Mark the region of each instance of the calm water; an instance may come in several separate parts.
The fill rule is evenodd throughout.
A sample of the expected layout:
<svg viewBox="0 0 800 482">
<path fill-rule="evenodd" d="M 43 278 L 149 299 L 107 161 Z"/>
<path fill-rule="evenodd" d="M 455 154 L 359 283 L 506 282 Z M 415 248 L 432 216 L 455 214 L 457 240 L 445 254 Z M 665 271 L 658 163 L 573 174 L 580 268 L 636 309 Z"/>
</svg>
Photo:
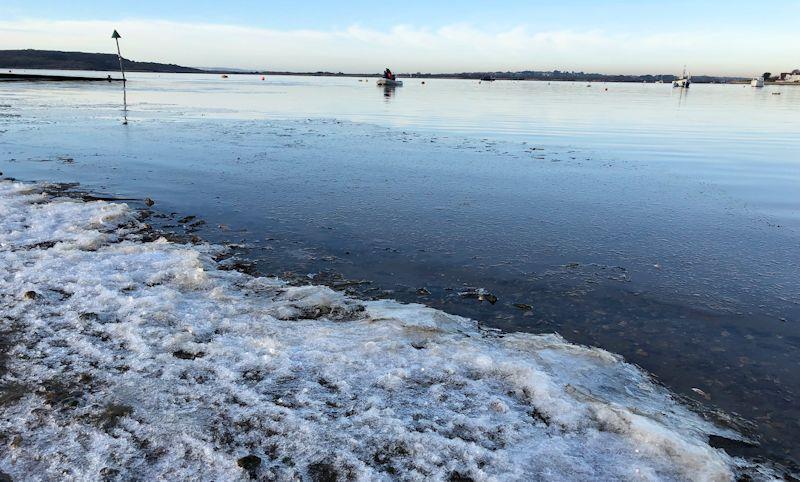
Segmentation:
<svg viewBox="0 0 800 482">
<path fill-rule="evenodd" d="M 375 86 L 374 79 L 236 76 L 131 74 L 128 89 L 130 126 L 120 125 L 121 85 L 0 83 L 0 172 L 17 178 L 78 182 L 91 189 L 125 197 L 154 197 L 158 211 L 175 215 L 159 222 L 169 229 L 194 231 L 212 240 L 242 242 L 241 252 L 260 272 L 337 286 L 359 295 L 422 302 L 508 330 L 557 331 L 572 341 L 605 347 L 648 369 L 677 393 L 696 401 L 709 416 L 726 418 L 713 410 L 740 414 L 739 424 L 761 440 L 761 448 L 739 450 L 788 462 L 800 458 L 800 360 L 800 116 L 800 88 L 698 85 L 683 93 L 666 85 L 435 80 L 407 80 L 404 87 L 386 91 Z M 497 303 L 480 302 L 466 294 L 479 287 L 497 296 Z M 208 223 L 191 227 L 176 220 L 192 214 Z"/>
</svg>

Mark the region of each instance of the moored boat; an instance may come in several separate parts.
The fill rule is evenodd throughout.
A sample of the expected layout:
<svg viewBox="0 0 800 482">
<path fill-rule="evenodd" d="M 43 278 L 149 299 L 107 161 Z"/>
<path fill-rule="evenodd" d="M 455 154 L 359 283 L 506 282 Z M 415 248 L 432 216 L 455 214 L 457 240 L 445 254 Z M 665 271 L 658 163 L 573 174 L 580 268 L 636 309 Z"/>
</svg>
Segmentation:
<svg viewBox="0 0 800 482">
<path fill-rule="evenodd" d="M 377 85 L 380 86 L 390 87 L 401 86 L 403 85 L 403 81 L 382 78 L 377 81 Z"/>
<path fill-rule="evenodd" d="M 377 81 L 377 86 L 392 87 L 402 86 L 403 82 L 396 79 L 395 74 L 388 68 L 386 68 L 383 74 L 382 78 Z"/>
<path fill-rule="evenodd" d="M 751 81 L 751 87 L 761 88 L 764 87 L 764 80 L 763 76 L 758 78 L 753 78 Z"/>
<path fill-rule="evenodd" d="M 686 68 L 684 67 L 683 73 L 680 77 L 676 78 L 673 82 L 673 88 L 689 88 L 691 83 L 691 76 L 686 74 Z"/>
</svg>

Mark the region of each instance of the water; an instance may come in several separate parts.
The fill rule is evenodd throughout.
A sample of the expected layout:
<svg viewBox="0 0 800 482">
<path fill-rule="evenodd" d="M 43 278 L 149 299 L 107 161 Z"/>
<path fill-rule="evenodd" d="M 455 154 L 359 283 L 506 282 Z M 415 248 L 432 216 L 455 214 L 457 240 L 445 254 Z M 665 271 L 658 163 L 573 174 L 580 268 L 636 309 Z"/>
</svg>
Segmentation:
<svg viewBox="0 0 800 482">
<path fill-rule="evenodd" d="M 737 448 L 746 455 L 765 454 L 784 463 L 799 459 L 800 284 L 798 280 L 800 228 L 800 88 L 697 84 L 685 93 L 665 85 L 463 81 L 407 79 L 404 87 L 387 91 L 355 78 L 278 77 L 147 74 L 131 74 L 128 90 L 130 126 L 121 127 L 121 85 L 0 83 L 0 171 L 19 178 L 79 182 L 90 189 L 133 198 L 153 197 L 160 212 L 177 213 L 163 223 L 169 229 L 194 231 L 211 240 L 245 241 L 241 252 L 260 272 L 336 286 L 360 296 L 418 301 L 507 330 L 560 333 L 572 341 L 604 347 L 649 370 L 678 394 L 696 401 L 710 417 L 715 409 L 742 415 L 744 427 L 760 438 L 761 448 Z M 494 305 L 463 294 L 482 287 L 499 298 Z M 208 223 L 188 228 L 175 220 L 192 214 Z"/>
</svg>

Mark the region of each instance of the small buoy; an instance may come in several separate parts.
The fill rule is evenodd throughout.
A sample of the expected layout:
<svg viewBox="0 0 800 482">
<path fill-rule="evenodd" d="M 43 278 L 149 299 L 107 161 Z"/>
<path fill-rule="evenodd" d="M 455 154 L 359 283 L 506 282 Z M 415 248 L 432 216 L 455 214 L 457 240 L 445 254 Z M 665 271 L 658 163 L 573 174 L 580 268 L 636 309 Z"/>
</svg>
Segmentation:
<svg viewBox="0 0 800 482">
<path fill-rule="evenodd" d="M 427 83 L 424 81 L 422 81 L 421 84 L 424 85 Z"/>
<path fill-rule="evenodd" d="M 265 76 L 261 76 L 261 80 L 264 81 L 265 80 Z"/>
</svg>

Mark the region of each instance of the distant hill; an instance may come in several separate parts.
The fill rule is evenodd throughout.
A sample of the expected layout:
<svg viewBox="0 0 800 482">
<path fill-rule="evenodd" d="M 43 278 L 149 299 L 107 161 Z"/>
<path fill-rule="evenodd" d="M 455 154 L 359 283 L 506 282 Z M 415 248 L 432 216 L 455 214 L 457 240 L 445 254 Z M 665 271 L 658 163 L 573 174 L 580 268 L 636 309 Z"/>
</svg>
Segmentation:
<svg viewBox="0 0 800 482">
<path fill-rule="evenodd" d="M 0 50 L 0 69 L 37 69 L 119 71 L 119 62 L 116 54 L 53 51 L 28 49 L 26 50 Z M 166 64 L 151 62 L 138 62 L 123 58 L 123 65 L 126 71 L 182 73 L 202 73 L 204 70 L 171 64 Z"/>
</svg>

